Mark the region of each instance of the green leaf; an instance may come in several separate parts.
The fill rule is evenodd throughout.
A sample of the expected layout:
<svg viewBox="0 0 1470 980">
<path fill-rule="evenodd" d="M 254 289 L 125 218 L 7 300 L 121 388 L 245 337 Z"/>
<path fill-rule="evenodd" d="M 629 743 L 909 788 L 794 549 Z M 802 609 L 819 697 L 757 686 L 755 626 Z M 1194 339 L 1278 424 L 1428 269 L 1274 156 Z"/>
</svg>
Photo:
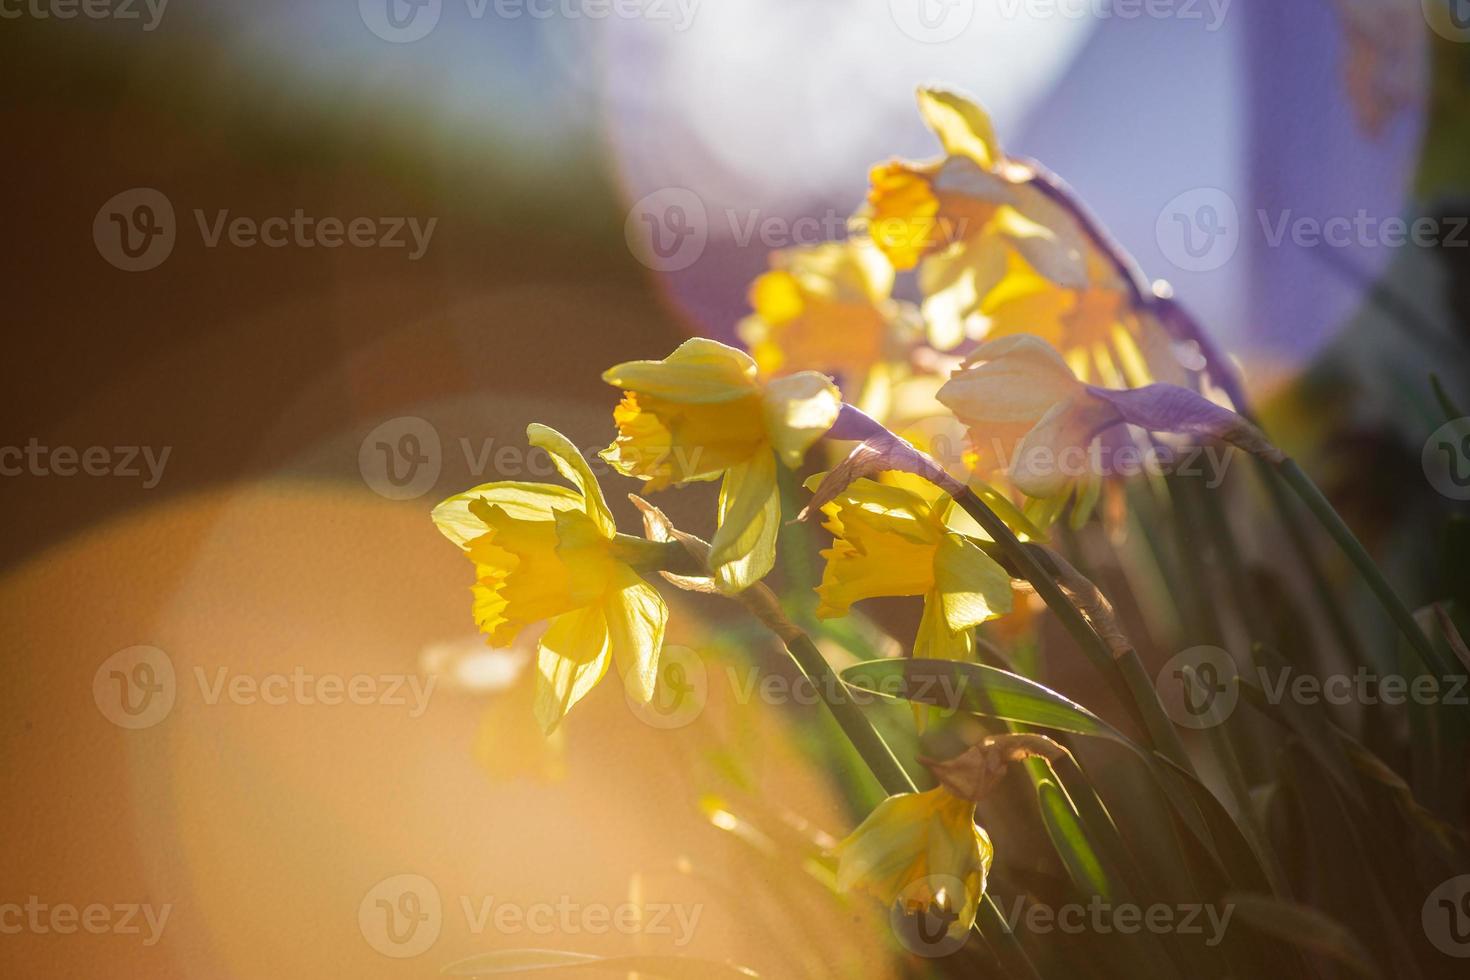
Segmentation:
<svg viewBox="0 0 1470 980">
<path fill-rule="evenodd" d="M 573 972 L 594 973 L 623 973 L 636 972 L 644 976 L 669 980 L 702 980 L 707 977 L 722 980 L 759 977 L 755 972 L 726 963 L 684 956 L 640 955 L 606 957 L 558 950 L 520 949 L 479 954 L 452 963 L 440 970 L 443 975 L 471 977 L 531 975 L 556 976 Z"/>
<path fill-rule="evenodd" d="M 1111 902 L 1114 891 L 1101 862 L 1089 841 L 1078 815 L 1064 792 L 1051 779 L 1039 779 L 1036 784 L 1038 802 L 1043 822 L 1055 849 L 1076 886 L 1085 894 L 1097 895 Z"/>
<path fill-rule="evenodd" d="M 1006 671 L 976 663 L 920 659 L 886 659 L 855 664 L 842 672 L 842 680 L 856 689 L 888 697 L 935 705 L 940 707 L 1063 732 L 1106 738 L 1124 744 L 1143 756 L 1146 752 L 1089 710 L 1042 685 Z"/>
</svg>

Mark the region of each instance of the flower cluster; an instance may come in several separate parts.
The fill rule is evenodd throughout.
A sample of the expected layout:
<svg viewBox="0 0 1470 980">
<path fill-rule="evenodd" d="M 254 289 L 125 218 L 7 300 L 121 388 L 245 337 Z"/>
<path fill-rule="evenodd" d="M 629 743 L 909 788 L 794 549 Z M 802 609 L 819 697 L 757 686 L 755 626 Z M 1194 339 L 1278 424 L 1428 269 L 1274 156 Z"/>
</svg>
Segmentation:
<svg viewBox="0 0 1470 980">
<path fill-rule="evenodd" d="M 817 594 L 817 617 L 844 617 L 856 601 L 889 596 L 923 597 L 922 619 L 908 651 L 917 659 L 972 660 L 977 626 L 1013 612 L 1013 578 L 992 554 L 994 542 L 954 501 L 957 491 L 1015 504 L 1002 513 L 1021 535 L 1033 537 L 1071 501 L 1074 520 L 1086 519 L 1104 474 L 1066 475 L 1038 460 L 1103 438 L 1165 433 L 1228 441 L 1256 453 L 1270 451 L 1249 422 L 1175 381 L 1190 381 L 1150 311 L 1139 308 L 1097 234 L 1028 164 L 1005 157 L 981 108 L 947 91 L 923 90 L 919 108 L 945 150 L 934 162 L 880 164 L 847 240 L 778 253 L 749 291 L 753 313 L 738 326 L 751 354 L 709 339 L 691 339 L 661 360 L 632 360 L 607 369 L 603 378 L 623 394 L 611 413 L 616 435 L 601 456 L 650 494 L 697 481 L 720 481 L 717 511 L 700 575 L 712 590 L 735 597 L 755 588 L 774 566 L 782 520 L 778 468 L 799 469 L 818 441 L 853 441 L 840 383 L 893 444 L 932 449 L 939 434 L 966 439 L 967 451 L 925 478 L 896 465 L 855 476 L 844 465 L 807 482 L 832 538 Z M 434 522 L 474 565 L 473 616 L 493 646 L 507 646 L 532 625 L 546 623 L 537 643 L 535 716 L 549 734 L 614 665 L 630 695 L 646 702 L 654 695 L 668 608 L 647 575 L 671 569 L 651 542 L 621 533 L 588 464 L 564 436 L 534 423 L 527 439 L 548 453 L 572 487 L 500 481 L 457 493 L 434 509 Z M 974 822 L 975 804 L 946 780 L 931 792 L 891 796 L 839 847 L 839 882 L 891 901 L 943 902 L 959 914 L 955 928 L 972 926 L 992 857 L 990 839 Z M 963 895 L 929 894 L 921 884 L 937 875 L 963 883 Z M 904 277 L 913 277 L 921 301 L 907 303 L 896 294 Z"/>
</svg>

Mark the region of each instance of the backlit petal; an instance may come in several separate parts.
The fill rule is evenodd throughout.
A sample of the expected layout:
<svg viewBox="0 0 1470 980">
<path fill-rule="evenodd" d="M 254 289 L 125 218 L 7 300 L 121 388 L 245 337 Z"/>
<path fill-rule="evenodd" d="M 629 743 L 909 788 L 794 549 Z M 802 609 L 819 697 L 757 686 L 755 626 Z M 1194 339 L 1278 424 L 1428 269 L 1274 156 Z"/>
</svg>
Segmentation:
<svg viewBox="0 0 1470 980">
<path fill-rule="evenodd" d="M 550 427 L 533 422 L 527 429 L 527 437 L 531 445 L 545 450 L 563 476 L 576 485 L 584 499 L 586 512 L 601 533 L 610 539 L 616 532 L 616 526 L 599 484 L 583 456 L 565 436 Z"/>
<path fill-rule="evenodd" d="M 973 542 L 953 533 L 946 534 L 938 549 L 935 559 L 936 590 L 940 593 L 944 620 L 952 631 L 964 631 L 1012 610 L 1012 594 L 1010 577 L 1000 565 Z"/>
<path fill-rule="evenodd" d="M 529 483 L 501 482 L 482 485 L 446 499 L 433 509 L 432 518 L 436 526 L 450 540 L 463 547 L 472 539 L 485 533 L 486 526 L 470 512 L 469 504 L 475 500 L 482 500 L 498 506 L 512 518 L 524 520 L 550 520 L 556 511 L 582 508 L 582 498 L 570 489 L 554 485 Z"/>
<path fill-rule="evenodd" d="M 663 642 L 668 610 L 658 591 L 651 585 L 629 573 L 624 586 L 610 593 L 606 600 L 606 618 L 614 662 L 628 692 L 645 703 L 652 698 L 657 680 L 659 655 Z"/>
<path fill-rule="evenodd" d="M 724 344 L 704 338 L 694 338 L 682 344 L 665 359 L 632 361 L 617 365 L 603 373 L 603 380 L 612 385 L 669 400 L 697 403 L 726 401 L 750 394 L 754 387 L 757 369 L 755 361 L 746 353 Z"/>
<path fill-rule="evenodd" d="M 811 445 L 828 431 L 836 420 L 842 405 L 841 393 L 828 377 L 813 371 L 806 371 L 768 382 L 764 392 L 764 406 L 767 432 L 771 443 L 786 465 L 793 468 L 798 467 Z"/>
<path fill-rule="evenodd" d="M 549 733 L 556 728 L 569 709 L 585 696 L 604 676 L 610 662 L 609 633 L 602 606 L 595 605 L 569 612 L 554 619 L 540 641 L 537 662 L 539 676 L 535 710 L 536 716 L 544 731 Z"/>
<path fill-rule="evenodd" d="M 774 564 L 780 520 L 780 504 L 774 455 L 767 451 L 731 468 L 725 475 L 719 498 L 718 528 L 711 542 L 710 564 L 717 584 L 724 593 L 741 592 L 768 574 Z"/>
</svg>

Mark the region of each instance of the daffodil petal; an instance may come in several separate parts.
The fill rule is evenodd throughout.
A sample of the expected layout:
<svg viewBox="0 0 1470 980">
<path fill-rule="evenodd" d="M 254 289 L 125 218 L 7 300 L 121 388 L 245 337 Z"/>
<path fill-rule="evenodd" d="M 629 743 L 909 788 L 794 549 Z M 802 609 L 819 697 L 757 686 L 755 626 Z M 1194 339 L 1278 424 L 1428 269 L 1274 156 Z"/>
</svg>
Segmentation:
<svg viewBox="0 0 1470 980">
<path fill-rule="evenodd" d="M 610 663 L 609 632 L 603 608 L 593 605 L 562 614 L 554 619 L 540 641 L 537 662 L 539 675 L 535 707 L 537 720 L 547 734 L 555 730 L 570 708 L 583 698 L 604 676 Z"/>
<path fill-rule="evenodd" d="M 971 661 L 974 654 L 974 637 L 969 629 L 953 630 L 946 619 L 943 597 L 935 588 L 925 596 L 923 611 L 912 649 L 914 658 L 962 661 Z"/>
<path fill-rule="evenodd" d="M 1012 610 L 1012 593 L 1010 577 L 1001 566 L 974 543 L 959 535 L 950 533 L 941 542 L 935 557 L 935 574 L 936 588 L 941 597 L 944 620 L 951 631 L 966 631 Z"/>
<path fill-rule="evenodd" d="M 774 456 L 769 452 L 761 452 L 751 459 L 728 470 L 722 484 L 719 499 L 719 525 L 711 543 L 710 564 L 720 591 L 730 594 L 741 592 L 768 574 L 774 564 L 780 519 L 780 504 Z"/>
<path fill-rule="evenodd" d="M 436 526 L 448 539 L 463 547 L 472 539 L 486 533 L 486 525 L 471 512 L 470 503 L 481 500 L 500 507 L 512 518 L 520 520 L 551 520 L 556 512 L 582 508 L 582 498 L 570 489 L 556 485 L 509 482 L 501 482 L 482 485 L 448 498 L 434 508 L 432 518 Z"/>
<path fill-rule="evenodd" d="M 613 659 L 627 691 L 645 704 L 653 697 L 657 680 L 659 659 L 668 615 L 667 607 L 656 589 L 630 573 L 628 584 L 609 595 L 605 607 Z"/>
<path fill-rule="evenodd" d="M 1017 447 L 1010 469 L 1010 477 L 1016 487 L 1031 497 L 1048 498 L 1064 494 L 1076 481 L 1097 472 L 1089 456 L 1092 440 L 1100 430 L 1118 419 L 1116 412 L 1108 403 L 1084 395 L 1058 402 L 1028 433 Z"/>
<path fill-rule="evenodd" d="M 743 351 L 706 338 L 694 338 L 682 344 L 665 359 L 629 361 L 612 367 L 603 374 L 603 380 L 614 386 L 677 402 L 702 403 L 728 401 L 751 394 L 754 388 L 757 371 L 756 362 Z"/>
<path fill-rule="evenodd" d="M 787 466 L 794 468 L 800 465 L 807 450 L 832 427 L 842 407 L 841 393 L 828 377 L 813 371 L 805 371 L 768 382 L 763 397 L 767 430 L 772 444 Z"/>
<path fill-rule="evenodd" d="M 1002 153 L 991 122 L 986 112 L 978 105 L 955 93 L 936 88 L 926 88 L 918 90 L 918 101 L 920 112 L 926 124 L 939 138 L 946 152 L 951 155 L 968 157 L 984 168 L 991 169 L 1002 159 Z"/>
<path fill-rule="evenodd" d="M 983 428 L 986 423 L 1026 422 L 1033 425 L 1056 404 L 1079 393 L 1082 386 L 1065 361 L 1051 346 L 1036 336 L 1022 334 L 995 339 L 980 345 L 967 360 L 967 367 L 955 373 L 939 391 L 937 398 L 969 426 Z"/>
<path fill-rule="evenodd" d="M 1080 228 L 1072 217 L 1041 190 L 1028 185 L 1013 187 L 1013 206 L 1001 207 L 991 221 L 991 231 L 1000 235 L 1017 250 L 1036 271 L 1058 285 L 1071 289 L 1080 289 L 1088 285 L 1087 248 Z"/>
<path fill-rule="evenodd" d="M 527 438 L 531 445 L 545 450 L 563 476 L 576 485 L 586 504 L 586 512 L 600 532 L 606 537 L 611 538 L 616 534 L 616 524 L 606 502 L 599 484 L 583 456 L 566 437 L 554 429 L 538 423 L 531 423 L 527 429 Z"/>
<path fill-rule="evenodd" d="M 903 897 L 906 905 L 923 906 L 938 900 L 938 890 L 958 881 L 964 896 L 947 896 L 949 905 L 959 916 L 949 927 L 950 935 L 962 935 L 972 927 L 994 854 L 987 833 L 974 823 L 975 805 L 950 794 L 942 786 L 930 791 L 892 796 L 880 803 L 855 831 L 838 845 L 837 887 L 843 891 L 864 891 L 890 906 Z"/>
</svg>

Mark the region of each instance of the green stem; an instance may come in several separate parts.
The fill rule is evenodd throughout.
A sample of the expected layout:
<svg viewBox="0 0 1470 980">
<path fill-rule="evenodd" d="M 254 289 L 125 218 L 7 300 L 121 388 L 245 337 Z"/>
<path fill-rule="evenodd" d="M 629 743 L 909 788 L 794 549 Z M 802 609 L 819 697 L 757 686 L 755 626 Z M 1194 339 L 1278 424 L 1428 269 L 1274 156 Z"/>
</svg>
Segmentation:
<svg viewBox="0 0 1470 980">
<path fill-rule="evenodd" d="M 848 695 L 846 686 L 807 635 L 794 628 L 779 631 L 785 647 L 795 663 L 821 694 L 824 702 L 854 747 L 887 793 L 891 795 L 917 792 L 917 788 L 882 737 Z M 1041 976 L 1008 925 L 988 892 L 982 897 L 975 929 L 1000 963 L 1006 975 L 1027 980 L 1041 980 Z"/>
<path fill-rule="evenodd" d="M 1279 471 L 1264 460 L 1257 458 L 1259 474 L 1273 505 L 1324 612 L 1335 639 L 1355 664 L 1366 664 L 1365 654 L 1358 637 L 1333 593 L 1333 589 L 1301 521 L 1283 487 L 1283 478 Z"/>
<path fill-rule="evenodd" d="M 1286 482 L 1320 522 L 1359 571 L 1384 608 L 1421 660 L 1426 669 L 1433 667 L 1447 677 L 1455 668 L 1443 662 L 1403 601 L 1395 592 L 1365 548 L 1316 485 L 1294 460 L 1287 458 L 1276 467 Z"/>
<path fill-rule="evenodd" d="M 821 695 L 823 701 L 849 740 L 887 793 L 891 795 L 916 792 L 917 788 L 888 745 L 849 696 L 847 687 L 806 634 L 795 632 L 782 638 L 788 652 L 798 667 Z"/>
<path fill-rule="evenodd" d="M 1042 565 L 1031 548 L 1022 543 L 1005 523 L 967 487 L 963 487 L 954 499 L 989 534 L 1013 565 L 1016 572 L 1034 588 L 1083 651 L 1114 685 L 1120 688 L 1120 699 L 1139 725 L 1148 733 L 1157 748 L 1186 770 L 1193 771 L 1178 735 L 1158 699 L 1157 691 L 1148 680 L 1135 651 L 1131 648 L 1116 655 Z"/>
</svg>

